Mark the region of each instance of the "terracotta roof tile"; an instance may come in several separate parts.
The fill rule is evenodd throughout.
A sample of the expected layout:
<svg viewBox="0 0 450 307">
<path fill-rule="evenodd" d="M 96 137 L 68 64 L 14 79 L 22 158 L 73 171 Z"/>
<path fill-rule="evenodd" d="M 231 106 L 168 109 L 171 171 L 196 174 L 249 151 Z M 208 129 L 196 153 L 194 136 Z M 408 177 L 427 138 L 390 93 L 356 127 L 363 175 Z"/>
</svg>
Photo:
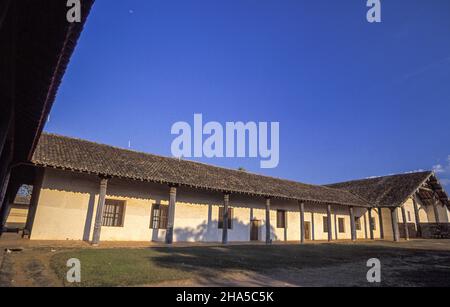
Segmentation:
<svg viewBox="0 0 450 307">
<path fill-rule="evenodd" d="M 196 162 L 165 157 L 113 147 L 84 140 L 43 133 L 39 141 L 32 162 L 36 165 L 96 174 L 113 176 L 130 179 L 181 185 L 227 192 L 243 193 L 262 196 L 282 198 L 333 204 L 360 206 L 367 207 L 368 203 L 363 199 L 347 191 L 316 185 L 312 185 L 235 170 L 218 167 Z"/>
</svg>

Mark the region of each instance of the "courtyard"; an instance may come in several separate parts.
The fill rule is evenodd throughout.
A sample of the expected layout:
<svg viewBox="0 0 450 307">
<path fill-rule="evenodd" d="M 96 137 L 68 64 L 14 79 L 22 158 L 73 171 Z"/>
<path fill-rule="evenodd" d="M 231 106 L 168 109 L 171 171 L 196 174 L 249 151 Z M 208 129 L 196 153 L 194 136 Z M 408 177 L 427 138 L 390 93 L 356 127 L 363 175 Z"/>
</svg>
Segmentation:
<svg viewBox="0 0 450 307">
<path fill-rule="evenodd" d="M 360 241 L 353 243 L 346 241 L 338 241 L 333 243 L 319 242 L 300 245 L 295 242 L 267 246 L 262 244 L 232 244 L 225 246 L 217 244 L 178 244 L 168 247 L 161 244 L 137 243 L 108 243 L 96 248 L 81 242 L 37 242 L 26 240 L 9 240 L 2 238 L 0 245 L 2 249 L 0 275 L 0 286 L 190 286 L 277 286 L 348 286 L 369 287 L 446 286 L 450 286 L 450 240 L 413 240 L 396 243 L 385 241 Z M 81 264 L 81 283 L 67 283 L 66 278 L 67 268 L 66 263 L 69 258 L 78 258 Z M 381 284 L 367 282 L 366 275 L 369 269 L 366 264 L 369 258 L 378 258 L 381 263 Z"/>
</svg>

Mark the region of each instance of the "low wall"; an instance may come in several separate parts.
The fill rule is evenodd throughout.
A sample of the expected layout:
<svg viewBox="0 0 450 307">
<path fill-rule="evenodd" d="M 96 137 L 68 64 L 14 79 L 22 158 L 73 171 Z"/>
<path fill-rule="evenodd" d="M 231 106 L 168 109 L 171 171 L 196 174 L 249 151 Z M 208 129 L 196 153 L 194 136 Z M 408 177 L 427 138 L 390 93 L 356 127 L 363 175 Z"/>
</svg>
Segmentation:
<svg viewBox="0 0 450 307">
<path fill-rule="evenodd" d="M 450 239 L 450 223 L 421 223 L 422 236 L 423 238 L 432 239 Z"/>
</svg>

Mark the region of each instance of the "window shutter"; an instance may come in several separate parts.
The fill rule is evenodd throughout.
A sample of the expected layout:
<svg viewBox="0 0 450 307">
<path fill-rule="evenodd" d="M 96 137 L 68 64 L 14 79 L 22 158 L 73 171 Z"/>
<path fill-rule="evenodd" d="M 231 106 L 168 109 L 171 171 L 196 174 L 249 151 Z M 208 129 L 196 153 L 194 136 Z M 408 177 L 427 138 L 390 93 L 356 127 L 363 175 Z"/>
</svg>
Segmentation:
<svg viewBox="0 0 450 307">
<path fill-rule="evenodd" d="M 168 217 L 168 206 L 160 206 L 160 229 L 167 229 Z"/>
</svg>

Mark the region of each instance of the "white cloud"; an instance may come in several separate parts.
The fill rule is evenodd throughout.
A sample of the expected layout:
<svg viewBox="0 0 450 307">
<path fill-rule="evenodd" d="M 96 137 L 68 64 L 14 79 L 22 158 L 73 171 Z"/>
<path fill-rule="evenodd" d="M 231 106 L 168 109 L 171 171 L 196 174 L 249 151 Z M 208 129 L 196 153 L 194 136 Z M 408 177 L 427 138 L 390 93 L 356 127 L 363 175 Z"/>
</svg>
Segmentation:
<svg viewBox="0 0 450 307">
<path fill-rule="evenodd" d="M 448 155 L 446 160 L 444 164 L 440 164 L 442 163 L 433 166 L 433 171 L 437 174 L 438 174 L 440 178 L 439 180 L 441 184 L 445 186 L 450 187 L 450 155 Z"/>
<path fill-rule="evenodd" d="M 444 173 L 445 171 L 444 167 L 440 164 L 436 164 L 438 165 L 434 165 L 433 168 L 432 168 L 435 173 Z"/>
<path fill-rule="evenodd" d="M 422 169 L 416 169 L 418 170 L 407 171 L 403 173 L 405 174 L 409 174 L 414 173 L 423 172 L 426 170 Z"/>
</svg>

